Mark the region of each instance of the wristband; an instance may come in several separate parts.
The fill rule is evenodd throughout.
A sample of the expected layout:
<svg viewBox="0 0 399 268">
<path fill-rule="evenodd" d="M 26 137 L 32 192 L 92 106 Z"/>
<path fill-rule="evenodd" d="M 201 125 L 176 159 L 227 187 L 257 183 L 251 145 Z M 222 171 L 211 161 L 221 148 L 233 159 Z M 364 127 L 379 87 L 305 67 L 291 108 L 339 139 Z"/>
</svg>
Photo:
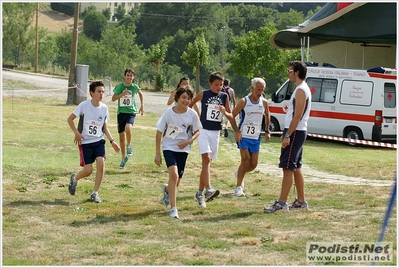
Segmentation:
<svg viewBox="0 0 399 268">
<path fill-rule="evenodd" d="M 111 145 L 114 141 L 113 138 L 112 140 L 110 140 Z"/>
</svg>

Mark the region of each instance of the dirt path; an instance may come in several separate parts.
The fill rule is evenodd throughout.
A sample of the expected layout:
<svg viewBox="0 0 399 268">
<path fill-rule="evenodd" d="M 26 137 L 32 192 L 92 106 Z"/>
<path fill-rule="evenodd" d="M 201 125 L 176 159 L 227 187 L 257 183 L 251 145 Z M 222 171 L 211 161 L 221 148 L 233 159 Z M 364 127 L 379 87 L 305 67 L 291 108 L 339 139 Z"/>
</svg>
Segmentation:
<svg viewBox="0 0 399 268">
<path fill-rule="evenodd" d="M 340 184 L 349 185 L 358 185 L 375 186 L 379 187 L 384 186 L 392 186 L 394 181 L 373 180 L 346 176 L 334 174 L 330 174 L 323 172 L 315 170 L 303 164 L 302 170 L 305 178 L 305 182 L 320 183 Z M 282 178 L 283 174 L 281 169 L 274 165 L 263 163 L 258 165 L 257 169 L 261 172 L 265 174 L 269 174 L 273 176 Z"/>
</svg>

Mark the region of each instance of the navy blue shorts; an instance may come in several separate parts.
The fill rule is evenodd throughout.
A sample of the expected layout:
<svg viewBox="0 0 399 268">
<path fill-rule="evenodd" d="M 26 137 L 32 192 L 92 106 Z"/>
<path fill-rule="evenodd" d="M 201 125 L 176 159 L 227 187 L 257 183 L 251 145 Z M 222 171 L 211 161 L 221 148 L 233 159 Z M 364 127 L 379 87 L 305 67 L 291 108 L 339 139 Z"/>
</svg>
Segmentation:
<svg viewBox="0 0 399 268">
<path fill-rule="evenodd" d="M 105 144 L 105 140 L 104 139 L 97 142 L 86 144 L 82 144 L 79 146 L 80 156 L 80 166 L 85 166 L 83 165 L 91 164 L 95 161 L 97 157 L 102 157 L 106 158 Z"/>
<path fill-rule="evenodd" d="M 133 114 L 119 113 L 117 116 L 118 129 L 118 133 L 121 133 L 125 131 L 125 128 L 126 124 L 130 124 L 133 125 L 135 120 L 136 114 Z"/>
<path fill-rule="evenodd" d="M 279 166 L 281 168 L 289 169 L 294 171 L 298 168 L 301 168 L 302 164 L 302 159 L 303 145 L 307 137 L 307 132 L 305 131 L 299 131 L 295 130 L 292 134 L 290 138 L 290 144 L 286 147 L 281 149 L 280 161 Z M 284 129 L 283 134 L 283 138 L 284 136 L 288 129 Z"/>
<path fill-rule="evenodd" d="M 183 176 L 187 158 L 188 157 L 188 153 L 184 152 L 176 152 L 168 150 L 164 150 L 163 153 L 165 161 L 167 168 L 168 168 L 171 166 L 176 165 L 178 170 L 178 173 L 180 180 Z"/>
<path fill-rule="evenodd" d="M 250 154 L 259 152 L 260 148 L 260 141 L 258 138 L 257 140 L 253 139 L 246 138 L 242 138 L 241 141 L 237 142 L 237 147 L 240 149 L 244 149 L 248 150 Z"/>
</svg>

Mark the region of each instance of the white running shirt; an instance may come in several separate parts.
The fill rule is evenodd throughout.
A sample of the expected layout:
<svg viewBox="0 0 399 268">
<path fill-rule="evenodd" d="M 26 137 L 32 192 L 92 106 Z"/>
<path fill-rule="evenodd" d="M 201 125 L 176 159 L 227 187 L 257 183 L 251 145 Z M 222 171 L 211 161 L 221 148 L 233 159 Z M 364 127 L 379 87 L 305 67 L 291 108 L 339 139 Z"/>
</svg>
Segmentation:
<svg viewBox="0 0 399 268">
<path fill-rule="evenodd" d="M 305 131 L 307 130 L 307 123 L 309 119 L 311 107 L 311 92 L 309 87 L 305 81 L 304 81 L 296 87 L 290 99 L 288 108 L 285 119 L 285 128 L 289 128 L 291 122 L 294 114 L 295 98 L 296 94 L 298 90 L 303 90 L 305 94 L 306 98 L 306 104 L 304 112 L 298 125 L 296 129 L 296 130 Z"/>
<path fill-rule="evenodd" d="M 191 144 L 182 149 L 179 148 L 177 144 L 182 141 L 188 140 L 192 137 L 192 133 L 202 128 L 202 125 L 199 118 L 197 113 L 193 109 L 189 108 L 185 113 L 180 114 L 173 111 L 173 107 L 168 107 L 165 111 L 161 117 L 157 122 L 155 126 L 159 131 L 164 133 L 162 141 L 162 150 L 168 150 L 176 152 L 184 152 L 189 153 L 191 150 Z"/>
<path fill-rule="evenodd" d="M 74 115 L 78 117 L 80 116 L 78 126 L 78 130 L 82 135 L 84 139 L 83 139 L 81 143 L 84 144 L 94 143 L 103 139 L 103 128 L 104 124 L 108 121 L 109 117 L 109 113 L 108 108 L 104 103 L 100 102 L 100 106 L 96 107 L 92 105 L 91 100 L 87 100 L 80 103 L 76 108 L 73 113 Z"/>
</svg>

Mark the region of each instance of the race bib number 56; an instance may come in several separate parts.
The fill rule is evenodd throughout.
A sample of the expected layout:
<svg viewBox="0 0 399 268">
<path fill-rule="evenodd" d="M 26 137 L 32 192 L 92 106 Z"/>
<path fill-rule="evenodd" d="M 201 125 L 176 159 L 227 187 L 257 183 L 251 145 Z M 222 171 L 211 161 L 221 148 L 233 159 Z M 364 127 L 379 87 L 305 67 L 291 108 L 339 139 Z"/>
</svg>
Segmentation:
<svg viewBox="0 0 399 268">
<path fill-rule="evenodd" d="M 87 134 L 87 135 L 95 137 L 101 137 L 102 133 L 101 126 L 102 126 L 101 122 L 97 121 L 87 120 L 85 123 L 85 130 Z"/>
</svg>

